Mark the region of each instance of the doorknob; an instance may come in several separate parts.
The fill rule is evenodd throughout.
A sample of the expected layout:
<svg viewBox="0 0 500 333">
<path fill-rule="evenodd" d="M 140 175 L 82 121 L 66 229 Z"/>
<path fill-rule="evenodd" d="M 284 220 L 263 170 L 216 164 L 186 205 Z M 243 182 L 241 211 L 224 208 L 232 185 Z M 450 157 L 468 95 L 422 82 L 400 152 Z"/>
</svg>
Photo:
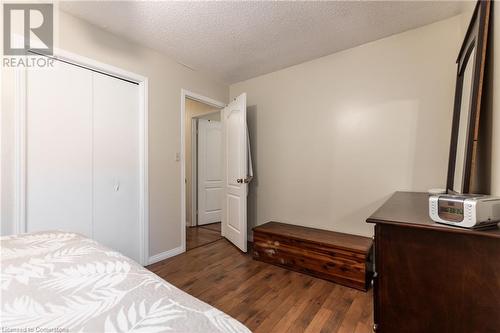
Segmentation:
<svg viewBox="0 0 500 333">
<path fill-rule="evenodd" d="M 250 182 L 253 178 L 253 176 L 249 176 L 244 179 L 241 178 L 237 179 L 237 183 L 246 183 L 246 184 L 250 183 Z"/>
</svg>

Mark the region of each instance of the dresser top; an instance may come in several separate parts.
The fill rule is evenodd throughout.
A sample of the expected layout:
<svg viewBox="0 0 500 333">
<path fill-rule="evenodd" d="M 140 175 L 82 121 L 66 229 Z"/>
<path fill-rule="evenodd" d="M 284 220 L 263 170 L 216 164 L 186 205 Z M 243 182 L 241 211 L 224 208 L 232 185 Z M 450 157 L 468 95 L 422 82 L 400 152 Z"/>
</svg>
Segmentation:
<svg viewBox="0 0 500 333">
<path fill-rule="evenodd" d="M 420 228 L 433 229 L 439 231 L 479 235 L 500 238 L 500 229 L 495 229 L 479 231 L 439 224 L 433 221 L 429 216 L 429 210 L 428 206 L 429 194 L 422 192 L 395 192 L 385 203 L 366 220 L 369 223 L 390 224 L 394 225 L 418 227 Z"/>
</svg>

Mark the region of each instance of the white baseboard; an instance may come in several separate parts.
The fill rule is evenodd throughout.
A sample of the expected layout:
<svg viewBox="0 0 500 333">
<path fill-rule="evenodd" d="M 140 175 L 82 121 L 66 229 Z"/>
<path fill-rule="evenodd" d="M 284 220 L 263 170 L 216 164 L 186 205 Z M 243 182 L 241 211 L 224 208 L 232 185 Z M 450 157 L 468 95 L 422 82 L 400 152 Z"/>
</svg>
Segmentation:
<svg viewBox="0 0 500 333">
<path fill-rule="evenodd" d="M 149 256 L 148 264 L 150 265 L 152 264 L 166 259 L 180 254 L 184 252 L 185 252 L 181 244 L 181 246 L 155 255 L 150 257 Z"/>
</svg>

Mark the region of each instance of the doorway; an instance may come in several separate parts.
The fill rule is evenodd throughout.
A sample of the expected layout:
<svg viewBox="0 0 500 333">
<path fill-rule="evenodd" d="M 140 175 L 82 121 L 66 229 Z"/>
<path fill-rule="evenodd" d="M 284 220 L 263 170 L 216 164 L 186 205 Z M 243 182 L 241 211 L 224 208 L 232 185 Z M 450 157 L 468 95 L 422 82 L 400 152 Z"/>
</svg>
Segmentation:
<svg viewBox="0 0 500 333">
<path fill-rule="evenodd" d="M 227 105 L 182 89 L 181 96 L 181 226 L 181 240 L 183 253 L 187 248 L 192 249 L 195 245 L 187 246 L 186 237 L 189 228 L 196 228 L 198 234 L 204 233 L 208 228 L 212 232 L 217 229 L 217 241 L 221 235 L 243 252 L 247 252 L 247 204 L 248 184 L 252 178 L 252 169 L 249 165 L 249 142 L 246 124 L 246 94 L 244 93 L 235 98 Z M 199 140 L 201 146 L 209 141 L 220 142 L 208 148 L 193 147 Z M 217 119 L 201 119 L 215 113 L 219 113 L 220 125 L 216 126 Z M 196 108 L 204 109 L 201 114 L 193 115 L 190 109 L 192 105 Z M 200 130 L 206 124 L 204 137 L 200 135 Z M 203 162 L 199 160 L 202 152 L 206 153 Z M 206 242 L 197 239 L 197 245 Z M 217 157 L 216 151 L 220 153 L 221 158 Z M 195 133 L 192 128 L 198 129 Z M 220 228 L 216 223 L 220 222 Z M 206 227 L 212 224 L 211 228 Z"/>
<path fill-rule="evenodd" d="M 184 153 L 185 159 L 185 200 L 186 204 L 185 213 L 185 237 L 186 251 L 194 248 L 214 242 L 222 238 L 221 232 L 222 188 L 222 128 L 220 114 L 223 104 L 218 105 L 188 96 L 184 96 L 185 116 L 185 149 Z"/>
</svg>

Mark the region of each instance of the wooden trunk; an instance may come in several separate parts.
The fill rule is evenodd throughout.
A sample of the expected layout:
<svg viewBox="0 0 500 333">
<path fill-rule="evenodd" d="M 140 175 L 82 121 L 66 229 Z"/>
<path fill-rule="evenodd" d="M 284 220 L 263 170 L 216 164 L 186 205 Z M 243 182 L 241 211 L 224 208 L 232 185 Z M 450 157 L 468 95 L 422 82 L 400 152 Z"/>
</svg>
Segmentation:
<svg viewBox="0 0 500 333">
<path fill-rule="evenodd" d="M 370 271 L 367 266 L 371 252 L 372 244 L 371 238 L 285 224 L 276 222 L 270 222 L 254 228 L 253 258 L 262 261 L 335 282 L 350 287 L 366 291 L 370 280 Z"/>
</svg>

